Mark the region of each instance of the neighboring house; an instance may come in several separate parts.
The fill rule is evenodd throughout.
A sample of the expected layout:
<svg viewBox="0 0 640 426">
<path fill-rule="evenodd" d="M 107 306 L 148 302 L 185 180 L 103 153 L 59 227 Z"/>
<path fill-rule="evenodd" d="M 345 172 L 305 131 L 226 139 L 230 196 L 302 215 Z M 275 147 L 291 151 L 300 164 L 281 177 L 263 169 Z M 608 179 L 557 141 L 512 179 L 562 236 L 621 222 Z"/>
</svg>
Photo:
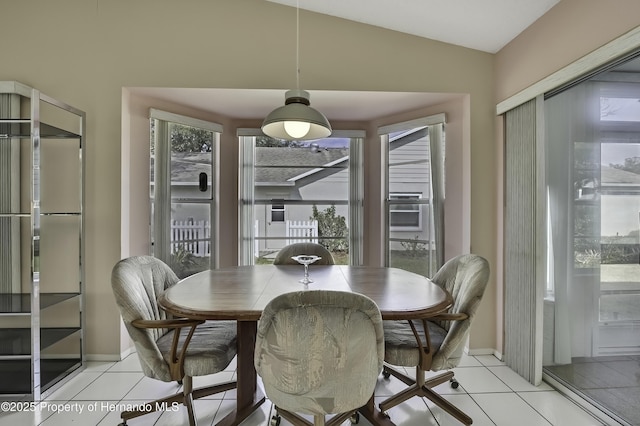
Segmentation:
<svg viewBox="0 0 640 426">
<path fill-rule="evenodd" d="M 287 221 L 303 221 L 312 219 L 312 208 L 310 204 L 287 203 L 287 201 L 316 201 L 319 211 L 335 205 L 337 214 L 348 218 L 349 171 L 348 166 L 349 148 L 320 147 L 313 144 L 306 147 L 257 147 L 255 153 L 255 205 L 256 235 L 264 238 L 259 241 L 259 251 L 277 250 L 285 245 L 285 225 Z M 401 199 L 429 198 L 428 137 L 423 129 L 405 133 L 391 141 L 390 165 L 390 191 L 392 198 Z M 206 163 L 211 155 L 207 153 L 174 153 L 172 161 L 172 193 L 174 198 L 193 198 L 198 191 L 197 175 L 204 171 L 210 176 L 211 165 Z M 414 205 L 396 206 L 391 214 L 393 238 L 429 239 L 428 206 Z M 207 220 L 206 211 L 194 205 L 181 205 L 179 220 Z"/>
</svg>

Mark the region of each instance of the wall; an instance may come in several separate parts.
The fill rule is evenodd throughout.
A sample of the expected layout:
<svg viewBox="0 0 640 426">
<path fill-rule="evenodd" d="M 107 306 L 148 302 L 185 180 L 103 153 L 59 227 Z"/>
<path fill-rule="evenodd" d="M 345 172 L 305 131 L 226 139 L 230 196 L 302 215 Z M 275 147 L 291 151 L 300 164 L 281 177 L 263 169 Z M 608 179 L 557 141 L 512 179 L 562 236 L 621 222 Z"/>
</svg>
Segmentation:
<svg viewBox="0 0 640 426">
<path fill-rule="evenodd" d="M 640 3 L 636 0 L 616 0 L 608 3 L 598 0 L 563 0 L 497 53 L 495 57 L 495 75 L 496 101 L 500 102 L 577 60 L 601 46 L 640 25 Z"/>
<path fill-rule="evenodd" d="M 617 0 L 613 2 L 603 2 L 596 0 L 563 0 L 501 50 L 495 56 L 495 96 L 496 104 L 502 102 L 573 64 L 595 50 L 637 28 L 640 24 L 640 3 L 635 0 Z M 498 350 L 503 347 L 503 310 L 502 245 L 503 189 L 503 173 L 504 165 L 503 152 L 504 142 L 502 117 L 495 118 L 496 139 L 496 184 L 497 203 L 495 209 L 498 226 L 496 236 L 497 257 L 495 276 L 497 283 L 497 328 L 495 332 Z M 609 52 L 607 56 L 616 57 L 615 52 Z M 627 42 L 625 49 L 630 47 Z M 566 79 L 566 73 L 561 78 Z"/>
<path fill-rule="evenodd" d="M 289 30 L 295 15 L 293 9 L 260 0 L 233 1 L 121 0 L 35 0 L 27 2 L 4 2 L 2 16 L 11 16 L 0 28 L 2 40 L 18 40 L 8 60 L 3 61 L 0 80 L 18 80 L 87 112 L 87 205 L 86 302 L 88 354 L 95 359 L 120 356 L 121 327 L 110 286 L 111 268 L 121 256 L 143 252 L 143 245 L 130 245 L 129 236 L 148 226 L 131 202 L 143 192 L 134 174 L 147 169 L 145 164 L 136 164 L 137 151 L 123 152 L 120 146 L 130 146 L 128 139 L 141 137 L 134 132 L 123 134 L 123 88 L 141 86 L 176 87 L 260 88 L 287 89 L 291 82 L 295 41 Z M 304 25 L 301 35 L 301 60 L 305 67 L 301 84 L 311 90 L 351 90 L 449 92 L 468 94 L 464 108 L 472 119 L 459 132 L 469 143 L 471 201 L 466 212 L 473 211 L 468 230 L 470 249 L 487 257 L 494 266 L 496 257 L 495 178 L 493 55 L 334 18 L 301 12 Z M 235 203 L 237 192 L 237 139 L 227 132 L 221 138 L 221 193 L 224 202 Z M 234 210 L 221 210 L 221 239 L 230 246 L 220 264 L 228 264 L 237 252 L 237 217 Z M 492 331 L 479 334 L 477 346 L 495 347 L 494 322 L 495 303 L 488 305 L 478 329 Z M 372 164 L 377 158 L 375 138 L 365 154 L 367 164 Z M 145 117 L 131 104 L 131 126 Z M 364 254 L 374 264 L 379 249 Z M 121 173 L 121 164 L 131 164 L 130 172 Z M 375 231 L 375 213 L 367 217 Z M 374 194 L 375 184 L 366 190 Z M 372 124 L 367 130 L 376 132 Z"/>
</svg>

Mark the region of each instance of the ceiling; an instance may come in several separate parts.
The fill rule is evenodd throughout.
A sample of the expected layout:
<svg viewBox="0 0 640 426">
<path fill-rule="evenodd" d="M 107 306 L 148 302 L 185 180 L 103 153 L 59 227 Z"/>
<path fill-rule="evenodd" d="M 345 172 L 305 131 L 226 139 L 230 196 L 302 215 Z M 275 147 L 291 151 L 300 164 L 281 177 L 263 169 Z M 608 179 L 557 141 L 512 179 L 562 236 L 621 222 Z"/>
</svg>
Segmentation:
<svg viewBox="0 0 640 426">
<path fill-rule="evenodd" d="M 561 0 L 321 0 L 266 0 L 279 4 L 296 7 L 296 1 L 302 9 L 398 31 L 492 53 L 497 51 Z M 462 95 L 437 93 L 313 91 L 311 95 L 311 105 L 326 115 L 330 121 L 366 121 L 442 103 Z M 284 103 L 284 91 L 280 90 L 155 88 L 129 88 L 133 94 L 149 97 L 224 116 L 240 119 L 254 119 L 264 117 L 272 110 Z"/>
<path fill-rule="evenodd" d="M 497 52 L 561 0 L 378 0 L 267 0 L 276 3 L 296 7 L 297 1 L 302 9 L 397 31 L 492 53 Z"/>
</svg>

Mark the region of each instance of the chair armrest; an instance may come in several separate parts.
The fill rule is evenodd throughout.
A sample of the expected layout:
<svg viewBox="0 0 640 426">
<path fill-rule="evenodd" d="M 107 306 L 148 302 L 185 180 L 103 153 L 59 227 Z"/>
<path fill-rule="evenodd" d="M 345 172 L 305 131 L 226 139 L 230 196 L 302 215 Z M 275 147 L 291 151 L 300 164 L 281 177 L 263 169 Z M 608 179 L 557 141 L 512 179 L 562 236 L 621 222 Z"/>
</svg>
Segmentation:
<svg viewBox="0 0 640 426">
<path fill-rule="evenodd" d="M 187 351 L 188 346 L 197 326 L 205 322 L 204 320 L 195 320 L 183 318 L 181 319 L 153 320 L 134 320 L 130 323 L 135 327 L 143 329 L 168 328 L 174 331 L 169 356 L 168 364 L 172 380 L 181 381 L 184 376 L 184 361 Z M 189 329 L 188 333 L 180 349 L 178 348 L 181 330 L 188 327 Z"/>
<path fill-rule="evenodd" d="M 448 313 L 444 312 L 429 318 L 423 318 L 419 320 L 407 320 L 410 326 L 416 340 L 420 353 L 420 368 L 424 371 L 430 370 L 433 355 L 433 351 L 431 347 L 431 342 L 428 325 L 428 321 L 435 320 L 445 320 L 454 321 L 467 319 L 468 315 L 464 313 Z M 422 345 L 422 340 L 419 335 L 419 331 L 414 324 L 413 321 L 420 321 L 422 324 L 426 345 Z"/>
<path fill-rule="evenodd" d="M 180 328 L 194 326 L 204 323 L 204 320 L 179 319 L 157 320 L 142 320 L 134 320 L 130 323 L 134 326 L 138 328 Z"/>
<path fill-rule="evenodd" d="M 460 320 L 464 320 L 468 318 L 468 315 L 465 313 L 442 313 L 428 319 L 431 320 L 449 320 L 453 321 Z"/>
</svg>

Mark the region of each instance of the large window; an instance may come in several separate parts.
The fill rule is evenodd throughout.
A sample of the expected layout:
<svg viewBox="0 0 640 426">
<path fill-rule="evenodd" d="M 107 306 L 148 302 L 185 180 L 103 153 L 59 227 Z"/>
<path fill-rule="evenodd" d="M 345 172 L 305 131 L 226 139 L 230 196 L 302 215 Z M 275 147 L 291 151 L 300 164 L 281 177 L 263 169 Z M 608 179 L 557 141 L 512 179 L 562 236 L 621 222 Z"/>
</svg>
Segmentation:
<svg viewBox="0 0 640 426">
<path fill-rule="evenodd" d="M 444 116 L 437 116 L 426 119 L 403 123 L 383 128 L 379 131 L 384 149 L 386 166 L 385 192 L 386 208 L 386 238 L 387 262 L 389 266 L 401 268 L 427 276 L 432 276 L 440 265 L 438 256 L 442 233 L 440 214 L 444 183 L 444 140 L 442 130 Z"/>
<path fill-rule="evenodd" d="M 215 199 L 217 195 L 217 155 L 219 136 L 222 130 L 220 125 L 152 109 L 151 113 L 150 178 L 151 216 L 151 243 L 153 255 L 168 263 L 180 278 L 216 266 L 216 218 Z"/>
<path fill-rule="evenodd" d="M 362 263 L 360 250 L 362 197 L 361 137 L 359 133 L 336 133 L 330 138 L 309 142 L 281 141 L 269 138 L 254 130 L 240 130 L 241 158 L 240 176 L 241 188 L 240 194 L 241 234 L 240 260 L 241 264 L 270 263 L 282 247 L 293 242 L 307 241 L 320 243 L 331 251 L 337 264 L 358 264 Z"/>
</svg>

